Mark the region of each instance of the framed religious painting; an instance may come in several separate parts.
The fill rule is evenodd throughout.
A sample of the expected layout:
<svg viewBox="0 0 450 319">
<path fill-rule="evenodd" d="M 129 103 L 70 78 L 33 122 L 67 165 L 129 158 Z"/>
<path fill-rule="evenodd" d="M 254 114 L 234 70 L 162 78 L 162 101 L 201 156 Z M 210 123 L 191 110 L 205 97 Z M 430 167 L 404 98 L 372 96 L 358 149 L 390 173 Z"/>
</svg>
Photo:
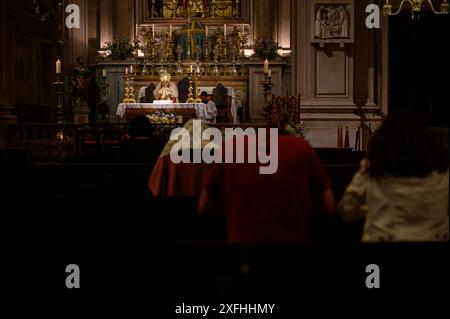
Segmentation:
<svg viewBox="0 0 450 319">
<path fill-rule="evenodd" d="M 311 32 L 310 30 L 311 43 L 318 43 L 322 44 L 327 43 L 337 43 L 339 44 L 354 43 L 354 22 L 355 18 L 354 7 L 354 0 L 311 0 L 310 9 Z"/>
<path fill-rule="evenodd" d="M 250 21 L 250 0 L 135 0 L 139 16 L 139 24 L 170 23 L 175 25 L 185 23 L 189 15 L 204 24 L 214 25 L 227 24 L 248 24 Z"/>
</svg>

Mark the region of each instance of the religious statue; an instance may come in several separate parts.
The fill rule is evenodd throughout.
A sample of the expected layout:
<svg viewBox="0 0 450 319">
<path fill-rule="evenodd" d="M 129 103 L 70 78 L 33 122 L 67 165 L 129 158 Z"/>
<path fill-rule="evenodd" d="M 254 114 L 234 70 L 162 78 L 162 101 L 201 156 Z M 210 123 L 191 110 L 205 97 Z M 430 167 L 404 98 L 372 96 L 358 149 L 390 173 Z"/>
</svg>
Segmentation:
<svg viewBox="0 0 450 319">
<path fill-rule="evenodd" d="M 172 82 L 171 81 L 171 77 L 169 73 L 167 72 L 162 72 L 160 78 L 160 82 L 156 87 L 154 94 L 156 100 L 167 100 L 178 102 L 178 90 L 176 85 Z"/>
<path fill-rule="evenodd" d="M 71 78 L 71 90 L 72 104 L 74 107 L 87 104 L 88 96 L 89 84 L 89 80 L 90 76 L 87 68 L 84 64 L 82 56 L 77 59 L 77 65 L 73 67 Z"/>
<path fill-rule="evenodd" d="M 223 50 L 225 45 L 224 44 L 224 35 L 223 31 L 219 30 L 218 30 L 216 34 L 216 39 L 215 41 L 213 50 L 214 54 L 214 59 L 221 59 L 222 57 Z"/>
<path fill-rule="evenodd" d="M 335 5 L 321 5 L 318 9 L 316 13 L 315 23 L 314 30 L 314 37 L 317 39 L 332 39 L 349 38 L 349 29 L 350 19 L 348 10 L 347 6 L 339 4 Z"/>
<path fill-rule="evenodd" d="M 231 45 L 233 57 L 236 58 L 238 57 L 240 51 L 242 40 L 242 38 L 243 34 L 238 30 L 236 26 L 234 26 L 234 28 L 230 36 L 231 38 Z"/>
</svg>

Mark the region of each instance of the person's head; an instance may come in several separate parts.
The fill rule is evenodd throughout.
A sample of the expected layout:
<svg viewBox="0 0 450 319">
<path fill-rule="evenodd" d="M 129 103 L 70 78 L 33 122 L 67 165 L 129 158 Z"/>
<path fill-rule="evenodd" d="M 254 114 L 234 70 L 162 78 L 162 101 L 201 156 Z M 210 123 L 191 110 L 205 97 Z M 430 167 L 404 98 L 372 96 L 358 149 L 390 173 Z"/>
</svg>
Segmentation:
<svg viewBox="0 0 450 319">
<path fill-rule="evenodd" d="M 169 73 L 165 72 L 163 72 L 162 74 L 161 72 L 160 78 L 161 86 L 164 87 L 168 87 L 170 85 L 171 77 Z"/>
<path fill-rule="evenodd" d="M 152 126 L 150 121 L 148 117 L 144 115 L 140 115 L 135 117 L 130 121 L 129 126 L 129 133 L 130 137 L 135 138 L 150 138 L 152 135 Z"/>
<path fill-rule="evenodd" d="M 201 91 L 200 97 L 203 103 L 208 103 L 208 96 L 207 92 L 203 91 L 202 93 Z"/>
<path fill-rule="evenodd" d="M 433 142 L 431 134 L 425 124 L 424 120 L 417 112 L 404 109 L 399 109 L 389 114 L 375 133 L 370 144 L 368 155 L 370 165 L 369 170 L 370 175 L 376 178 L 384 175 L 388 175 L 400 177 L 423 177 L 435 170 L 441 171 L 446 171 L 448 165 L 438 150 Z"/>
</svg>

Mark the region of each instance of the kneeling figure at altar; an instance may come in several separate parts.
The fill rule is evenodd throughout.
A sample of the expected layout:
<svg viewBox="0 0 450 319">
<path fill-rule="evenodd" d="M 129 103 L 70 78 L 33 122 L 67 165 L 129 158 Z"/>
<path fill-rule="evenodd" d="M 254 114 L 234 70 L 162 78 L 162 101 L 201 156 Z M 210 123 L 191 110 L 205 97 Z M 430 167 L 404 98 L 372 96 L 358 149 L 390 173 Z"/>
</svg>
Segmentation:
<svg viewBox="0 0 450 319">
<path fill-rule="evenodd" d="M 157 86 L 154 92 L 155 99 L 158 100 L 164 100 L 169 101 L 169 100 L 175 103 L 179 102 L 178 101 L 178 90 L 176 85 L 172 82 L 171 83 L 171 78 L 170 74 L 166 73 L 162 74 L 161 73 L 160 82 Z"/>
</svg>

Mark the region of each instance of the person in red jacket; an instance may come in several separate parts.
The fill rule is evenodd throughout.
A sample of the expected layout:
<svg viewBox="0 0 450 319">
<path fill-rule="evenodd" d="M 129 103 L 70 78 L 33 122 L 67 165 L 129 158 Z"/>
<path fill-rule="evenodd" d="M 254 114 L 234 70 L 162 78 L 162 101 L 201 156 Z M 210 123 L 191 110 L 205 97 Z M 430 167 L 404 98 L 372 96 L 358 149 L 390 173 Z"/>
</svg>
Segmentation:
<svg viewBox="0 0 450 319">
<path fill-rule="evenodd" d="M 310 232 L 309 221 L 311 214 L 321 211 L 327 214 L 333 214 L 335 210 L 335 203 L 329 179 L 312 147 L 304 140 L 295 136 L 278 135 L 278 169 L 276 173 L 271 175 L 261 175 L 259 170 L 260 164 L 215 164 L 205 176 L 202 191 L 199 202 L 199 211 L 203 214 L 226 214 L 228 240 L 234 242 L 298 242 L 310 240 Z"/>
</svg>

